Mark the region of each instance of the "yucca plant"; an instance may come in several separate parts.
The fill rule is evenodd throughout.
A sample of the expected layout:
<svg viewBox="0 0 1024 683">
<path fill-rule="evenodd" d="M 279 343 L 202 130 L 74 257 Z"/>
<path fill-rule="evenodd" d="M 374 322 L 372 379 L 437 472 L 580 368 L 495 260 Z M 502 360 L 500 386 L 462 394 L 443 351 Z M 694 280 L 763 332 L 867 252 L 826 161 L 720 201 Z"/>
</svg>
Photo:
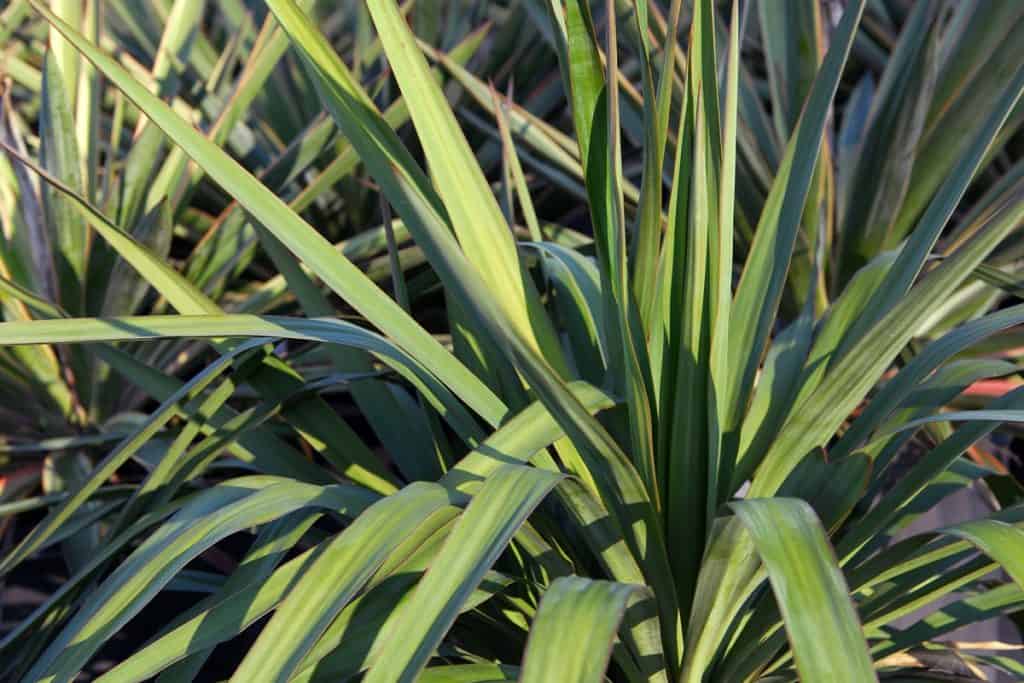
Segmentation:
<svg viewBox="0 0 1024 683">
<path fill-rule="evenodd" d="M 191 680 L 203 674 L 214 649 L 232 643 L 231 680 L 701 681 L 985 680 L 986 671 L 1024 672 L 1005 644 L 944 642 L 942 636 L 1024 606 L 1024 510 L 1016 483 L 963 457 L 1002 424 L 1022 421 L 1024 394 L 1016 388 L 980 405 L 964 391 L 987 378 L 1013 377 L 1024 309 L 1008 301 L 1018 292 L 1014 235 L 1024 215 L 1014 136 L 1023 116 L 1024 47 L 999 38 L 1024 21 L 1016 4 L 850 1 L 839 16 L 812 2 L 749 5 L 609 0 L 399 4 L 373 0 L 318 14 L 309 3 L 275 0 L 257 38 L 247 37 L 246 5 L 224 3 L 223 19 L 237 35 L 220 36 L 169 22 L 152 62 L 176 33 L 187 57 L 171 64 L 213 63 L 205 77 L 231 114 L 210 120 L 192 92 L 174 93 L 110 56 L 120 42 L 136 51 L 152 31 L 127 2 L 108 29 L 76 4 L 30 1 L 7 13 L 32 13 L 48 25 L 37 129 L 40 165 L 20 143 L 26 126 L 7 127 L 8 186 L 23 200 L 37 181 L 38 194 L 81 234 L 43 213 L 68 264 L 103 253 L 159 296 L 119 300 L 120 309 L 92 308 L 64 291 L 76 281 L 72 266 L 49 289 L 33 267 L 2 274 L 4 371 L 49 389 L 32 348 L 94 365 L 104 382 L 93 383 L 99 403 L 126 381 L 160 403 L 130 423 L 79 477 L 46 495 L 3 504 L 23 531 L 0 562 L 0 576 L 13 576 L 59 545 L 93 535 L 88 551 L 38 607 L 11 624 L 0 645 L 6 677 L 26 681 L 72 681 L 138 618 L 161 590 L 199 593 L 99 678 L 106 681 Z M 130 155 L 150 136 L 168 148 L 166 161 L 122 175 L 109 161 L 103 178 L 142 174 L 148 197 L 131 213 L 67 169 L 99 167 L 72 153 L 56 168 L 48 136 L 71 141 L 74 127 L 47 119 L 70 69 L 95 75 L 93 121 L 131 103 L 140 116 Z M 262 127 L 243 96 L 264 79 L 283 77 L 300 103 L 313 96 L 331 118 Z M 900 534 L 916 518 L 966 487 L 985 492 L 994 511 L 984 519 L 912 535 Z M 106 413 L 86 413 L 51 441 L 49 421 L 7 447 L 10 459 L 49 454 L 56 463 L 96 442 L 78 434 Z M 40 254 L 39 244 L 7 247 L 25 230 L 10 219 L 4 250 L 21 258 Z M 164 339 L 189 350 L 178 364 L 143 351 Z M 487 85 L 537 82 L 522 105 Z M 381 224 L 346 243 L 335 245 L 340 222 Z M 256 159 L 231 146 L 228 133 L 251 128 Z M 161 244 L 181 244 L 184 265 L 168 264 Z M 156 3 L 169 18 L 196 5 Z M 351 260 L 366 252 L 387 257 L 362 267 Z M 358 164 L 370 182 L 341 182 Z M 483 40 L 477 75 L 465 60 Z M 23 72 L 39 44 L 26 37 Z M 273 68 L 289 44 L 298 60 Z M 497 23 L 477 30 L 466 16 Z"/>
</svg>

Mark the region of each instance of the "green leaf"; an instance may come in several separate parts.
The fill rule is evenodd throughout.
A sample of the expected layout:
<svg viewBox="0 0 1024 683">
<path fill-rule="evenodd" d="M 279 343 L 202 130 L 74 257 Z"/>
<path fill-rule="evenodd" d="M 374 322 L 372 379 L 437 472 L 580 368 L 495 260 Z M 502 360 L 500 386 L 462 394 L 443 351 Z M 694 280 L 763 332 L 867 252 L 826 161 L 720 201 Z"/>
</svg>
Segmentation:
<svg viewBox="0 0 1024 683">
<path fill-rule="evenodd" d="M 526 683 L 547 681 L 554 677 L 561 681 L 583 683 L 600 683 L 604 678 L 616 631 L 631 598 L 640 588 L 635 586 L 569 576 L 558 578 L 546 589 L 530 629 L 520 680 Z"/>
<path fill-rule="evenodd" d="M 55 31 L 50 31 L 50 38 L 51 48 L 54 55 L 55 65 L 55 72 L 66 85 L 62 87 L 61 97 L 66 97 L 67 101 L 72 104 L 77 100 L 76 93 L 78 84 L 79 58 L 73 47 Z M 82 17 L 82 3 L 77 0 L 54 0 L 50 3 L 55 13 L 68 23 L 75 26 L 80 25 Z"/>
<path fill-rule="evenodd" d="M 822 21 L 821 10 L 815 2 L 801 1 L 788 4 L 772 12 L 768 6 L 757 5 L 759 23 L 764 42 L 767 79 L 771 95 L 771 105 L 776 135 L 779 140 L 787 139 L 797 124 L 815 72 L 819 68 L 821 38 L 819 25 Z"/>
<path fill-rule="evenodd" d="M 867 437 L 911 392 L 916 386 L 945 361 L 987 338 L 1005 329 L 1024 322 L 1024 305 L 1018 305 L 977 319 L 960 326 L 930 344 L 910 361 L 893 379 L 886 383 L 874 397 L 861 415 L 857 418 L 830 452 L 833 457 L 841 458 L 856 449 Z"/>
<path fill-rule="evenodd" d="M 33 3 L 34 7 L 83 53 L 157 125 L 203 168 L 262 224 L 303 261 L 330 287 L 366 317 L 441 375 L 450 386 L 461 387 L 470 405 L 486 419 L 497 422 L 505 411 L 500 401 L 429 334 L 310 226 L 233 160 L 138 83 L 112 59 L 105 55 L 38 3 Z"/>
<path fill-rule="evenodd" d="M 516 668 L 502 665 L 481 663 L 479 664 L 466 664 L 437 666 L 425 669 L 417 680 L 423 683 L 492 683 L 496 681 L 517 681 Z"/>
<path fill-rule="evenodd" d="M 651 386 L 641 321 L 630 286 L 627 258 L 628 247 L 623 201 L 623 174 L 619 92 L 617 88 L 605 88 L 598 100 L 599 107 L 595 114 L 592 133 L 595 138 L 608 141 L 600 155 L 594 145 L 586 167 L 586 185 L 591 204 L 604 302 L 603 318 L 609 349 L 609 373 L 613 388 L 625 395 L 630 452 L 655 508 L 661 507 L 655 462 Z M 614 9 L 609 8 L 608 50 L 606 83 L 619 83 L 617 31 Z"/>
<path fill-rule="evenodd" d="M 924 492 L 925 488 L 948 468 L 973 444 L 997 427 L 999 423 L 993 420 L 965 423 L 917 462 L 879 503 L 866 514 L 851 525 L 838 547 L 838 553 L 845 562 L 859 547 L 877 534 L 893 521 L 899 511 L 913 504 L 914 500 Z M 1017 389 L 991 403 L 988 408 L 998 411 L 1003 407 L 1019 406 L 1024 399 L 1024 390 Z"/>
<path fill-rule="evenodd" d="M 823 445 L 866 394 L 899 352 L 912 337 L 919 323 L 931 310 L 933 302 L 944 298 L 1015 228 L 1024 212 L 1024 204 L 1009 207 L 1002 213 L 991 216 L 983 230 L 930 273 L 886 314 L 836 366 L 832 367 L 815 391 L 810 391 L 796 403 L 786 424 L 766 455 L 755 477 L 752 490 L 754 495 L 763 496 L 775 491 L 798 460 L 812 448 Z"/>
<path fill-rule="evenodd" d="M 448 502 L 448 495 L 441 486 L 419 482 L 383 499 L 358 516 L 354 523 L 325 546 L 308 566 L 232 676 L 232 680 L 247 681 L 256 678 L 269 681 L 287 681 L 333 619 L 373 575 L 389 555 L 415 526 Z"/>
<path fill-rule="evenodd" d="M 736 455 L 732 448 L 723 453 L 723 429 L 727 419 L 727 405 L 723 400 L 729 380 L 729 347 L 733 273 L 733 250 L 737 154 L 738 94 L 741 25 L 738 0 L 734 0 L 732 6 L 729 43 L 726 67 L 725 108 L 723 115 L 721 165 L 718 177 L 716 229 L 709 246 L 711 266 L 709 276 L 709 306 L 711 311 L 709 365 L 709 467 L 708 483 L 710 496 L 708 511 L 709 517 L 714 515 L 720 503 L 728 499 L 735 490 L 731 487 Z"/>
<path fill-rule="evenodd" d="M 42 164 L 55 176 L 78 191 L 83 187 L 77 145 L 74 134 L 72 112 L 74 87 L 65 83 L 56 58 L 48 58 L 44 66 L 42 110 L 40 129 Z M 47 237 L 56 269 L 62 306 L 73 312 L 80 312 L 84 305 L 84 277 L 87 265 L 87 227 L 65 199 L 55 190 L 46 187 L 42 194 L 48 225 Z M 77 77 L 77 56 L 72 55 L 74 68 L 71 72 Z"/>
<path fill-rule="evenodd" d="M 1024 529 L 996 520 L 978 520 L 957 525 L 946 531 L 952 535 L 967 540 L 998 563 L 1010 576 L 1019 588 L 1024 589 L 1024 556 L 1020 553 L 1024 546 Z"/>
<path fill-rule="evenodd" d="M 300 554 L 277 569 L 266 579 L 250 581 L 219 594 L 214 602 L 171 628 L 124 660 L 101 677 L 104 683 L 146 681 L 175 662 L 202 652 L 235 635 L 270 611 L 294 584 L 304 568 L 314 555 L 315 548 Z"/>
<path fill-rule="evenodd" d="M 461 459 L 442 479 L 442 483 L 465 494 L 475 495 L 481 483 L 504 464 L 525 464 L 541 453 L 542 449 L 560 439 L 564 433 L 556 419 L 541 402 L 535 402 L 511 418 L 476 448 Z M 581 382 L 576 382 L 569 385 L 571 392 L 589 412 L 595 412 L 615 406 L 615 402 L 609 394 L 591 385 Z"/>
<path fill-rule="evenodd" d="M 748 478 L 787 417 L 800 385 L 799 381 L 811 346 L 814 323 L 812 311 L 806 309 L 796 321 L 776 335 L 769 348 L 745 418 L 742 425 L 736 465 L 731 484 L 735 490 Z"/>
<path fill-rule="evenodd" d="M 409 106 L 410 114 L 428 159 L 436 190 L 442 200 L 461 247 L 469 260 L 479 271 L 512 323 L 519 326 L 529 340 L 533 335 L 527 309 L 527 294 L 512 233 L 488 184 L 439 86 L 431 76 L 428 66 L 394 0 L 371 0 L 367 3 L 395 76 Z"/>
<path fill-rule="evenodd" d="M 746 500 L 730 504 L 751 535 L 755 546 L 764 563 L 783 618 L 801 679 L 809 681 L 863 682 L 877 680 L 845 581 L 823 530 L 809 505 L 800 500 L 779 498 Z"/>
<path fill-rule="evenodd" d="M 564 13 L 558 8 L 554 13 L 560 25 L 560 33 L 567 45 L 560 52 L 563 71 L 570 76 L 564 80 L 570 89 L 572 114 L 583 168 L 588 170 L 594 145 L 604 146 L 604 140 L 594 141 L 591 132 L 600 94 L 604 90 L 605 80 L 590 13 L 589 4 L 578 0 L 567 0 Z"/>
<path fill-rule="evenodd" d="M 592 383 L 604 382 L 608 355 L 603 318 L 603 296 L 601 290 L 601 276 L 593 260 L 576 250 L 550 242 L 525 243 L 525 246 L 536 251 L 541 255 L 541 264 L 546 280 L 555 292 L 554 304 L 559 322 L 565 329 L 570 340 L 571 360 L 582 378 Z"/>
<path fill-rule="evenodd" d="M 748 496 L 758 498 L 773 494 L 810 450 L 825 443 L 911 337 L 917 321 L 930 307 L 931 302 L 939 300 L 968 275 L 1019 221 L 1019 215 L 1009 208 L 1004 214 L 990 217 L 984 229 L 954 254 L 955 263 L 947 261 L 933 271 L 881 321 L 873 328 L 870 337 L 862 341 L 838 367 L 825 378 L 818 389 L 796 404 L 792 414 L 755 474 Z M 757 563 L 750 558 L 750 547 L 732 533 L 732 542 L 723 548 L 722 573 L 717 579 L 724 588 L 703 608 L 708 611 L 702 619 L 720 630 L 737 613 L 739 601 L 752 590 L 751 580 L 757 570 Z M 708 656 L 701 646 L 711 647 L 713 641 L 705 636 L 709 629 L 704 626 L 698 653 L 690 655 L 701 661 Z M 697 671 L 697 664 L 691 664 L 691 671 Z"/>
<path fill-rule="evenodd" d="M 976 133 L 970 139 L 970 143 L 941 185 L 922 216 L 863 314 L 849 332 L 830 363 L 838 363 L 855 342 L 860 341 L 869 328 L 897 306 L 921 271 L 935 243 L 960 200 L 963 196 L 994 140 L 1024 92 L 1024 64 L 1017 71 L 1001 96 Z"/>
<path fill-rule="evenodd" d="M 175 619 L 164 627 L 156 640 L 132 655 L 104 674 L 107 679 L 115 678 L 126 668 L 129 661 L 138 661 L 145 658 L 147 649 L 158 649 L 168 660 L 180 660 L 168 668 L 164 675 L 172 675 L 180 671 L 186 671 L 193 677 L 203 667 L 213 648 L 201 649 L 194 638 L 189 644 L 195 651 L 183 659 L 170 648 L 153 647 L 166 636 L 198 614 L 202 614 L 224 600 L 225 596 L 232 596 L 250 584 L 264 585 L 270 581 L 278 566 L 323 515 L 322 511 L 313 509 L 296 511 L 262 527 L 238 567 L 217 586 L 212 594 L 189 609 L 178 614 Z M 210 621 L 204 621 L 207 631 L 212 630 Z"/>
<path fill-rule="evenodd" d="M 137 340 L 168 338 L 280 337 L 349 345 L 377 355 L 412 384 L 451 421 L 452 426 L 470 440 L 479 432 L 472 418 L 440 382 L 408 356 L 382 337 L 348 322 L 335 319 L 314 319 L 240 315 L 179 316 L 175 315 L 160 316 L 152 315 L 109 319 L 70 319 L 0 323 L 0 344 L 76 343 L 98 341 Z"/>
<path fill-rule="evenodd" d="M 122 533 L 114 537 L 107 537 L 84 567 L 70 577 L 27 617 L 21 620 L 15 628 L 11 629 L 0 643 L 0 650 L 5 654 L 5 665 L 10 659 L 12 668 L 20 655 L 22 661 L 30 663 L 55 634 L 55 629 L 59 627 L 68 615 L 68 605 L 83 592 L 83 588 L 90 585 L 99 569 L 103 567 L 128 544 L 178 510 L 186 503 L 188 499 L 181 499 L 153 513 L 141 517 Z M 37 643 L 40 635 L 46 642 Z"/>
<path fill-rule="evenodd" d="M 365 507 L 365 493 L 360 490 L 355 498 L 349 492 L 353 487 L 323 487 L 270 477 L 251 477 L 232 480 L 215 487 L 183 508 L 144 543 L 104 581 L 83 609 L 76 613 L 27 674 L 27 679 L 44 681 L 65 680 L 75 675 L 102 644 L 135 614 L 193 558 L 224 537 L 241 530 L 266 523 L 299 508 L 313 506 L 334 509 L 354 516 Z"/>
<path fill-rule="evenodd" d="M 279 0 L 270 4 L 283 28 L 288 31 L 316 79 L 318 89 L 339 126 L 345 133 L 390 203 L 400 215 L 446 286 L 451 289 L 468 288 L 467 277 L 475 276 L 481 283 L 485 282 L 478 268 L 463 255 L 462 247 L 453 234 L 441 202 L 428 180 L 394 132 L 383 121 L 370 100 L 321 34 L 290 0 Z M 496 298 L 493 304 L 509 318 L 504 324 L 513 326 L 532 347 L 543 349 L 546 358 L 559 368 L 563 362 L 549 321 L 530 290 L 532 286 L 528 280 L 523 285 L 526 292 L 524 309 L 508 309 L 509 297 Z M 499 422 L 474 406 L 492 424 Z M 525 311 L 530 325 L 523 325 Z"/>
<path fill-rule="evenodd" d="M 900 40 L 889 60 L 873 100 L 869 123 L 860 144 L 848 191 L 851 197 L 871 197 L 870 201 L 849 201 L 839 229 L 845 278 L 880 251 L 895 248 L 905 235 L 889 233 L 909 184 L 917 147 L 930 104 L 938 69 L 936 53 L 939 45 L 938 32 L 932 28 L 939 9 L 927 2 L 916 6 L 900 32 Z"/>
<path fill-rule="evenodd" d="M 130 315 L 136 311 L 149 287 L 147 280 L 124 259 L 119 259 L 110 274 L 100 313 L 105 316 Z M 149 251 L 155 259 L 166 262 L 170 249 L 173 232 L 173 222 L 168 204 L 162 203 L 141 219 L 132 234 L 132 238 Z M 109 234 L 115 241 L 117 236 Z M 105 223 L 100 229 L 105 228 Z"/>
<path fill-rule="evenodd" d="M 943 635 L 953 632 L 967 625 L 1005 614 L 1018 612 L 1024 605 L 1024 593 L 1016 584 L 1007 584 L 969 596 L 941 608 L 925 616 L 919 621 L 905 629 L 892 632 L 889 640 L 879 641 L 873 648 L 873 656 L 880 659 L 891 653 L 901 651 L 916 644 L 935 640 Z"/>
<path fill-rule="evenodd" d="M 234 352 L 223 356 L 199 373 L 161 404 L 131 435 L 127 437 L 100 463 L 94 468 L 88 480 L 76 488 L 75 492 L 22 539 L 17 546 L 0 561 L 0 575 L 6 574 L 15 566 L 41 547 L 43 543 L 63 525 L 129 458 L 174 416 L 174 406 L 182 399 L 203 389 L 229 368 L 236 357 L 256 348 L 260 342 L 254 341 L 237 347 Z M 33 326 L 62 321 L 37 321 L 28 323 L 0 323 L 0 328 L 14 324 L 21 324 Z"/>
<path fill-rule="evenodd" d="M 560 480 L 559 474 L 508 464 L 492 474 L 463 514 L 435 559 L 433 564 L 445 570 L 427 572 L 395 623 L 387 648 L 390 655 L 371 668 L 366 678 L 367 683 L 414 681 L 457 616 L 459 604 L 466 599 L 501 553 L 515 532 L 542 499 Z"/>
<path fill-rule="evenodd" d="M 847 5 L 840 22 L 830 40 L 831 46 L 815 79 L 796 130 L 791 138 L 761 215 L 736 293 L 731 314 L 729 358 L 728 365 L 731 379 L 721 399 L 725 407 L 723 431 L 727 433 L 738 428 L 762 353 L 776 314 L 805 203 L 816 164 L 830 107 L 864 7 L 864 0 Z"/>
<path fill-rule="evenodd" d="M 424 552 L 419 552 L 398 570 L 378 582 L 362 596 L 353 601 L 338 617 L 304 662 L 304 668 L 292 679 L 297 683 L 309 681 L 326 682 L 355 675 L 387 655 L 386 645 L 390 621 L 400 618 L 402 607 L 408 600 L 423 571 L 422 565 L 431 559 L 451 528 L 448 523 L 425 543 Z M 491 571 L 474 593 L 460 608 L 461 613 L 472 611 L 507 586 L 508 581 Z"/>
<path fill-rule="evenodd" d="M 667 148 L 675 71 L 676 49 L 663 49 L 663 58 L 656 93 L 648 43 L 645 39 L 640 41 L 644 95 L 644 167 L 639 202 L 640 210 L 637 221 L 632 260 L 633 285 L 644 330 L 649 334 L 652 327 L 657 288 L 658 258 L 662 234 L 663 167 Z M 669 35 L 677 36 L 682 4 L 681 0 L 673 0 L 669 12 Z M 636 11 L 639 34 L 646 38 L 647 26 L 640 26 L 640 11 Z M 638 8 L 647 6 L 645 1 Z"/>
</svg>

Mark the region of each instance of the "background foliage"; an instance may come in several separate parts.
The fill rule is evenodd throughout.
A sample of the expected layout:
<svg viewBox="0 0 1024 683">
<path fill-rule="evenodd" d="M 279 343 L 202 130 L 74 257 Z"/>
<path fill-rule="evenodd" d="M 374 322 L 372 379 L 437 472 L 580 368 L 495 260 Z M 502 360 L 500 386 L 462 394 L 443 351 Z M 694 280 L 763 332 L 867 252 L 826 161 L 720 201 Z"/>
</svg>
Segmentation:
<svg viewBox="0 0 1024 683">
<path fill-rule="evenodd" d="M 407 1 L 11 0 L 0 13 L 0 147 L 0 524 L 3 531 L 0 677 L 11 680 L 464 681 L 912 681 L 1024 677 L 1017 645 L 955 640 L 959 628 L 1024 608 L 1024 492 L 1009 468 L 1024 401 L 1019 379 L 1024 168 L 1019 130 L 1024 119 L 1024 5 L 1014 2 L 610 0 Z M 991 510 L 980 519 L 926 531 L 913 522 L 970 488 Z"/>
</svg>

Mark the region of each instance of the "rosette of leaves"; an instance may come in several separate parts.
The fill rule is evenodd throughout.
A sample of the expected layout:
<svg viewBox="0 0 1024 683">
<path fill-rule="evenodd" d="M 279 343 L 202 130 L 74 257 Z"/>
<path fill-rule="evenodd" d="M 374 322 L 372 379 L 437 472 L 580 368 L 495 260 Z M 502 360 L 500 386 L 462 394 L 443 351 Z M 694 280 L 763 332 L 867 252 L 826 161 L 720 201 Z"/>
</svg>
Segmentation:
<svg viewBox="0 0 1024 683">
<path fill-rule="evenodd" d="M 166 302 L 144 315 L 103 317 L 87 308 L 66 312 L 38 282 L 6 289 L 25 315 L 0 325 L 5 354 L 54 344 L 107 359 L 109 344 L 207 340 L 203 364 L 175 371 L 134 356 L 138 374 L 166 388 L 159 401 L 63 495 L 21 501 L 6 512 L 52 505 L 0 561 L 5 576 L 88 527 L 101 535 L 95 550 L 39 607 L 13 625 L 0 643 L 9 675 L 26 680 L 72 680 L 164 590 L 201 594 L 100 677 L 105 681 L 195 679 L 218 646 L 233 642 L 232 680 L 788 681 L 979 680 L 992 668 L 1022 674 L 1007 645 L 942 641 L 961 625 L 1021 610 L 1024 512 L 1015 483 L 964 457 L 995 430 L 1022 419 L 1020 389 L 981 403 L 955 403 L 977 381 L 1015 376 L 1015 336 L 1024 308 L 1012 304 L 1023 186 L 1014 153 L 1024 79 L 1024 48 L 1003 37 L 1024 19 L 1013 3 L 849 2 L 840 14 L 812 3 L 742 5 L 542 0 L 494 5 L 492 19 L 521 29 L 493 39 L 509 60 L 490 60 L 485 78 L 504 78 L 548 50 L 567 102 L 534 111 L 491 89 L 436 38 L 451 14 L 425 2 L 408 20 L 394 0 L 368 0 L 354 39 L 378 43 L 389 70 L 368 81 L 361 58 L 342 60 L 330 23 L 291 0 L 270 0 L 266 29 L 291 43 L 301 74 L 341 135 L 332 153 L 364 168 L 384 208 L 390 292 L 327 238 L 316 213 L 261 178 L 67 18 L 32 0 L 59 44 L 78 52 L 162 134 L 190 180 L 201 176 L 233 201 L 277 275 L 221 306 L 201 280 L 119 226 L 117 216 L 48 171 L 36 179 Z M 901 533 L 920 515 L 966 487 L 990 494 L 993 511 L 980 519 L 922 533 Z M 271 315 L 244 302 L 275 286 L 293 296 Z M 251 542 L 227 564 L 210 560 L 238 535 Z M 343 385 L 353 414 L 340 416 L 327 401 Z M 122 477 L 139 458 L 151 464 L 144 476 Z M 397 96 L 383 107 L 375 84 Z M 432 64 L 453 79 L 443 90 Z"/>
</svg>

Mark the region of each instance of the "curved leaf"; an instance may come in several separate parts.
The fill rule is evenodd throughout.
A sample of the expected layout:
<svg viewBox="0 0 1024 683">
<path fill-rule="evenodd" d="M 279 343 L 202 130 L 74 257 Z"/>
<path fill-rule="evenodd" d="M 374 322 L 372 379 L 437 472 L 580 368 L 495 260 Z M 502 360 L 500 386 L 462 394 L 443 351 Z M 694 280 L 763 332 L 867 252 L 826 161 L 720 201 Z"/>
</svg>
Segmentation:
<svg viewBox="0 0 1024 683">
<path fill-rule="evenodd" d="M 860 683 L 877 679 L 845 581 L 821 526 L 809 505 L 797 499 L 754 499 L 730 503 L 738 517 L 751 535 L 754 545 L 764 564 L 782 614 L 799 673 L 802 680 Z"/>
<path fill-rule="evenodd" d="M 280 606 L 232 677 L 233 681 L 263 680 L 286 682 L 333 619 L 371 577 L 412 528 L 450 501 L 447 492 L 438 485 L 418 482 L 378 502 L 357 517 L 355 522 L 323 548 L 305 570 L 297 583 Z"/>
<path fill-rule="evenodd" d="M 389 656 L 371 668 L 365 680 L 369 683 L 409 682 L 415 679 L 458 614 L 459 605 L 467 598 L 534 508 L 562 477 L 557 474 L 523 466 L 505 465 L 490 476 L 463 514 L 409 601 L 392 627 L 387 646 Z"/>
<path fill-rule="evenodd" d="M 636 586 L 587 579 L 573 576 L 556 579 L 546 590 L 532 624 L 519 680 L 525 683 L 542 683 L 554 679 L 568 683 L 599 683 L 603 681 L 616 632 L 630 599 L 640 588 Z"/>
</svg>

